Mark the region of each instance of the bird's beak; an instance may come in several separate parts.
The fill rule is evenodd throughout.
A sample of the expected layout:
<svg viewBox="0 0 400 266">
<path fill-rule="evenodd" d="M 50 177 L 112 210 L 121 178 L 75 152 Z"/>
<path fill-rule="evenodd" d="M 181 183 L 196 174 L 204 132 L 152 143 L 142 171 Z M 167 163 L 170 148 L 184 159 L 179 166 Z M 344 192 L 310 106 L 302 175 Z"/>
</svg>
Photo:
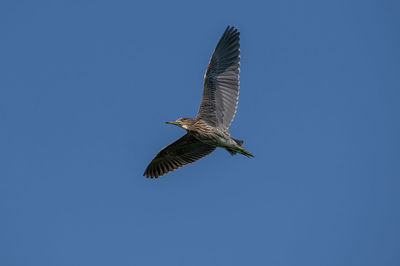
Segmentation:
<svg viewBox="0 0 400 266">
<path fill-rule="evenodd" d="M 175 121 L 166 121 L 168 122 L 164 122 L 167 124 L 180 125 Z"/>
</svg>

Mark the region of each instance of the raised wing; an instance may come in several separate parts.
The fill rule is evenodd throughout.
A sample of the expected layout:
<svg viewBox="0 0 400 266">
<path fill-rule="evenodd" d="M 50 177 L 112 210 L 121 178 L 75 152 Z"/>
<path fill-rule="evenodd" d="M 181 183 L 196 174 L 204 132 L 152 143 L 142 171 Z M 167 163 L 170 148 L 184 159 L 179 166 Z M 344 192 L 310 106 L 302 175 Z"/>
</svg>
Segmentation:
<svg viewBox="0 0 400 266">
<path fill-rule="evenodd" d="M 205 75 L 203 92 L 200 107 L 197 116 L 205 121 L 212 126 L 224 129 L 228 129 L 235 115 L 237 106 L 239 90 L 240 51 L 239 38 L 239 33 L 237 29 L 228 26 L 218 43 L 211 58 Z"/>
<path fill-rule="evenodd" d="M 185 165 L 193 162 L 209 154 L 216 149 L 215 147 L 203 143 L 199 141 L 187 133 L 187 134 L 182 137 L 173 143 L 169 145 L 164 148 L 155 156 L 146 169 L 144 173 L 144 176 L 152 178 L 154 177 L 157 178 L 162 175 Z"/>
</svg>

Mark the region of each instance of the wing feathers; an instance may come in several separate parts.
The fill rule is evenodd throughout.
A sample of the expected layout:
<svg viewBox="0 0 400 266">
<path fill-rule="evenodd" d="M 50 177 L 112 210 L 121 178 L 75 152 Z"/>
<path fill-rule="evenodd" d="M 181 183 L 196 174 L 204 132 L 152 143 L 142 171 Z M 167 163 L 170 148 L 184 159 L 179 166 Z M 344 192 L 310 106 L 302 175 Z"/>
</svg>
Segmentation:
<svg viewBox="0 0 400 266">
<path fill-rule="evenodd" d="M 228 26 L 218 43 L 211 58 L 205 75 L 203 93 L 199 111 L 197 116 L 203 119 L 210 125 L 224 129 L 229 127 L 235 115 L 238 101 L 239 84 L 240 56 L 239 32 L 233 27 Z"/>
<path fill-rule="evenodd" d="M 187 134 L 182 137 L 173 143 L 162 149 L 153 159 L 145 170 L 144 175 L 151 178 L 157 178 L 162 175 L 169 172 L 181 167 L 189 163 L 191 163 L 207 155 L 216 149 L 215 147 L 203 143 L 194 138 L 189 134 Z"/>
</svg>

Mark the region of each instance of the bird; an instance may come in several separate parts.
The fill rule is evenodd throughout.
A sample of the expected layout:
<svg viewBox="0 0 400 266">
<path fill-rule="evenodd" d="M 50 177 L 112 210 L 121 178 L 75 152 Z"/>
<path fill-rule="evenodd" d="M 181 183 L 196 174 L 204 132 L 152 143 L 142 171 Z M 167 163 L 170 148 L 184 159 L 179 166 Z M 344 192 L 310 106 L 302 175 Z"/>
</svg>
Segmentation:
<svg viewBox="0 0 400 266">
<path fill-rule="evenodd" d="M 240 55 L 240 32 L 233 26 L 228 26 L 219 40 L 209 62 L 204 78 L 201 102 L 196 116 L 194 119 L 183 117 L 165 123 L 178 126 L 186 130 L 186 134 L 171 144 L 163 148 L 152 160 L 145 170 L 143 175 L 149 178 L 155 178 L 193 162 L 211 153 L 218 147 L 224 148 L 232 155 L 238 153 L 250 157 L 254 155 L 243 148 L 243 140 L 236 139 L 230 136 L 229 128 L 236 113 L 238 101 L 239 87 Z"/>
</svg>

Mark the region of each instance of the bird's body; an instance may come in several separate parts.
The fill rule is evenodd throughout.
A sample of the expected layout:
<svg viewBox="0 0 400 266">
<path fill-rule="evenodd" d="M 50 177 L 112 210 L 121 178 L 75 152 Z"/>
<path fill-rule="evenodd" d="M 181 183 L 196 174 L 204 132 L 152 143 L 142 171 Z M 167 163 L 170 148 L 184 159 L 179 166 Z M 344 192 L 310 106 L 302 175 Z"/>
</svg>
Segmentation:
<svg viewBox="0 0 400 266">
<path fill-rule="evenodd" d="M 144 175 L 151 178 L 160 176 L 168 172 L 178 168 L 186 164 L 191 163 L 209 154 L 217 147 L 225 148 L 232 155 L 239 153 L 249 157 L 254 156 L 242 147 L 243 141 L 232 138 L 228 129 L 235 115 L 237 106 L 239 89 L 239 76 L 240 56 L 239 33 L 235 28 L 228 26 L 218 43 L 212 56 L 205 75 L 202 99 L 198 113 L 195 118 L 180 118 L 175 121 L 171 121 L 166 123 L 176 125 L 186 130 L 187 134 L 163 149 L 157 154 L 146 169 Z"/>
<path fill-rule="evenodd" d="M 227 149 L 229 153 L 234 153 L 238 152 L 248 156 L 252 155 L 246 151 L 241 147 L 242 141 L 232 138 L 230 134 L 228 129 L 222 130 L 216 127 L 211 126 L 205 121 L 197 117 L 193 119 L 187 118 L 180 118 L 183 123 L 182 128 L 186 129 L 187 133 L 203 143 L 209 145 L 223 148 Z M 169 122 L 167 122 L 173 124 L 175 123 Z"/>
</svg>

